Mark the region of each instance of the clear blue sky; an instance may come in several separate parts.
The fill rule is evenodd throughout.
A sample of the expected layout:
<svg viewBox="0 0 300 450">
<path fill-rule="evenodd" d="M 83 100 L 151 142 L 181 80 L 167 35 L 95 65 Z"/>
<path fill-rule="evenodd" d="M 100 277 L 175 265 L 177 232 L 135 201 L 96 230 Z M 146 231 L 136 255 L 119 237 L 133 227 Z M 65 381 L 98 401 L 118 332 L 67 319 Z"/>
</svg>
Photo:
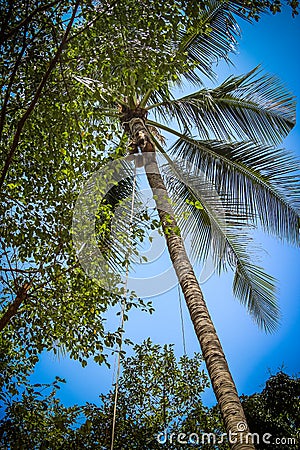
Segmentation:
<svg viewBox="0 0 300 450">
<path fill-rule="evenodd" d="M 258 236 L 265 250 L 263 257 L 263 264 L 266 270 L 278 279 L 279 293 L 279 302 L 282 314 L 282 323 L 276 334 L 268 335 L 258 329 L 245 310 L 231 295 L 232 273 L 212 277 L 202 286 L 210 312 L 220 338 L 239 393 L 250 394 L 261 389 L 269 375 L 269 371 L 274 372 L 283 365 L 286 372 L 293 374 L 300 372 L 299 328 L 300 318 L 300 275 L 299 271 L 300 255 L 298 250 L 281 244 L 275 240 L 264 236 Z M 289 10 L 275 16 L 266 16 L 258 23 L 252 25 L 245 23 L 241 23 L 242 33 L 238 54 L 232 57 L 235 67 L 227 68 L 224 64 L 220 64 L 218 70 L 220 82 L 229 75 L 245 73 L 260 63 L 268 73 L 276 74 L 299 99 L 300 59 L 300 18 L 292 19 Z M 51 354 L 43 354 L 32 380 L 40 382 L 51 382 L 56 374 L 67 379 L 67 384 L 60 390 L 60 397 L 65 404 L 92 402 L 98 403 L 99 392 L 107 392 L 112 383 L 112 370 L 97 365 L 91 361 L 86 368 L 82 369 L 79 363 L 65 358 L 58 359 Z M 154 343 L 174 343 L 176 352 L 179 357 L 183 351 L 177 287 L 160 296 L 153 298 L 155 311 L 152 316 L 136 311 L 132 312 L 126 325 L 126 337 L 138 343 L 150 336 Z M 184 316 L 187 350 L 190 355 L 195 351 L 200 351 L 187 310 L 184 308 Z M 296 126 L 284 143 L 285 147 L 300 155 L 300 127 Z M 210 405 L 216 402 L 212 391 L 207 391 L 204 395 L 204 402 Z M 297 110 L 299 115 L 299 104 Z"/>
</svg>

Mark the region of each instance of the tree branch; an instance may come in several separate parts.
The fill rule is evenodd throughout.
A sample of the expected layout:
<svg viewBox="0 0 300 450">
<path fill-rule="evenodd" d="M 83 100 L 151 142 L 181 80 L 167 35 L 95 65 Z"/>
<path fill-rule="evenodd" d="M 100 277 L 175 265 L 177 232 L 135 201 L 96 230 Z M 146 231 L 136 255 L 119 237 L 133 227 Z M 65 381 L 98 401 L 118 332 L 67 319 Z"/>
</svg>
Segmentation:
<svg viewBox="0 0 300 450">
<path fill-rule="evenodd" d="M 16 315 L 21 305 L 28 296 L 28 290 L 32 287 L 32 283 L 34 278 L 33 276 L 29 282 L 25 282 L 23 286 L 19 291 L 14 301 L 9 305 L 7 310 L 0 319 L 0 333 L 10 321 L 12 317 Z M 41 289 L 51 282 L 51 280 L 46 280 L 48 281 L 43 282 L 38 285 L 33 289 L 31 289 L 31 297 L 37 290 Z M 60 273 L 59 276 L 62 274 L 67 274 L 71 272 L 75 268 L 79 266 L 78 261 Z M 22 273 L 26 272 L 25 270 L 15 269 L 11 269 L 10 272 L 14 271 Z M 36 273 L 39 271 L 34 269 L 31 270 L 29 269 L 26 274 L 32 273 Z"/>
<path fill-rule="evenodd" d="M 2 188 L 3 184 L 14 155 L 17 148 L 22 131 L 27 120 L 34 109 L 37 103 L 40 98 L 42 91 L 48 80 L 52 71 L 57 63 L 62 52 L 67 42 L 67 39 L 73 25 L 74 20 L 79 6 L 80 0 L 77 0 L 73 10 L 71 18 L 69 22 L 62 40 L 60 45 L 57 51 L 40 83 L 34 96 L 26 111 L 21 118 L 18 123 L 17 127 L 9 153 L 7 156 L 0 179 L 0 188 Z"/>
<path fill-rule="evenodd" d="M 12 268 L 8 268 L 0 267 L 0 271 L 7 272 L 13 272 L 25 274 L 35 273 L 39 272 L 39 269 L 24 269 Z"/>
<path fill-rule="evenodd" d="M 0 141 L 2 137 L 2 133 L 4 126 L 6 112 L 9 99 L 12 86 L 18 69 L 20 65 L 26 49 L 27 48 L 26 41 L 26 37 L 27 29 L 26 27 L 24 31 L 23 44 L 21 50 L 18 56 L 11 75 L 10 79 L 5 95 L 3 106 L 1 111 L 0 126 Z"/>
<path fill-rule="evenodd" d="M 35 16 L 39 13 L 45 11 L 55 5 L 61 3 L 61 0 L 55 0 L 48 4 L 39 6 L 30 14 L 18 23 L 15 27 L 11 28 L 8 32 L 4 32 L 2 33 L 2 37 L 0 41 L 0 45 L 4 44 L 5 39 L 9 38 L 18 32 L 20 28 L 21 28 L 28 25 L 34 16 Z"/>
<path fill-rule="evenodd" d="M 0 319 L 0 330 L 1 332 L 4 328 L 9 322 L 13 316 L 15 316 L 21 304 L 27 297 L 29 288 L 30 290 L 30 283 L 24 283 L 23 287 L 21 288 L 16 297 L 14 301 L 9 306 L 7 310 Z"/>
<path fill-rule="evenodd" d="M 4 42 L 5 28 L 7 25 L 12 14 L 13 8 L 13 2 L 11 1 L 9 5 L 8 12 L 7 10 L 7 14 L 4 19 L 2 16 L 2 26 L 0 32 L 0 41 L 0 45 L 2 45 L 1 43 L 3 43 Z"/>
</svg>

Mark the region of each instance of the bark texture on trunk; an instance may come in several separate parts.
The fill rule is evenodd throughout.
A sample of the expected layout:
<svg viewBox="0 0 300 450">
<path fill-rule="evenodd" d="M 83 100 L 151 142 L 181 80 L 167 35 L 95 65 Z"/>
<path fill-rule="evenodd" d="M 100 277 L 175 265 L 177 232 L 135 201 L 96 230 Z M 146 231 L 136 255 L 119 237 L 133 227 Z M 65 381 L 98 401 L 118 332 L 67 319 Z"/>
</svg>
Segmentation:
<svg viewBox="0 0 300 450">
<path fill-rule="evenodd" d="M 231 447 L 234 450 L 254 449 L 242 406 L 223 351 L 222 347 L 211 319 L 200 287 L 185 249 L 183 240 L 179 231 L 166 187 L 159 171 L 155 156 L 154 147 L 149 136 L 146 126 L 142 126 L 142 120 L 131 121 L 130 126 L 131 135 L 143 153 L 145 169 L 149 184 L 153 192 L 158 212 L 162 225 L 171 259 L 185 298 L 187 305 L 209 374 L 214 391 L 221 411 Z M 142 150 L 147 146 L 147 154 Z"/>
<path fill-rule="evenodd" d="M 156 200 L 156 204 L 164 232 L 170 256 L 185 298 L 188 308 L 209 374 L 211 381 L 223 418 L 226 429 L 231 442 L 231 446 L 233 450 L 254 449 L 249 436 L 247 436 L 248 430 L 246 420 L 233 379 L 230 372 L 222 347 L 211 319 L 198 282 L 184 246 L 183 240 L 178 233 L 178 227 L 168 199 L 167 191 L 156 162 L 152 160 L 146 167 L 147 178 Z M 165 197 L 161 193 L 165 191 Z"/>
<path fill-rule="evenodd" d="M 0 319 L 0 330 L 1 332 L 10 321 L 12 317 L 14 317 L 17 313 L 20 306 L 27 296 L 27 293 L 30 287 L 30 283 L 25 283 L 23 287 L 20 290 L 15 299 L 8 307 L 6 311 Z"/>
</svg>

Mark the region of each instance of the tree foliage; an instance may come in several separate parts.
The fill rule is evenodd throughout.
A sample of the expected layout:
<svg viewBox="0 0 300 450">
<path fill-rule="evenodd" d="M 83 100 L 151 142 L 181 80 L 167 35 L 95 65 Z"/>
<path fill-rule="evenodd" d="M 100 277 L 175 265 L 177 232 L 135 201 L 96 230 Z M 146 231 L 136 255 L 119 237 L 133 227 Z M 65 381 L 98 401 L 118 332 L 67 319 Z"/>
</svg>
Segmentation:
<svg viewBox="0 0 300 450">
<path fill-rule="evenodd" d="M 77 14 L 67 38 L 73 40 L 92 21 L 105 12 L 105 8 L 95 12 L 90 2 L 37 2 L 27 1 L 12 10 L 12 2 L 1 3 L 4 20 L 2 25 L 1 44 L 2 97 L 1 112 L 1 158 L 3 182 L 1 189 L 1 279 L 1 329 L 5 327 L 1 334 L 1 381 L 14 392 L 17 384 L 32 369 L 42 351 L 65 352 L 85 365 L 90 356 L 100 363 L 106 359 L 106 348 L 112 348 L 120 335 L 120 330 L 104 330 L 104 314 L 107 309 L 119 303 L 124 292 L 116 287 L 114 295 L 108 292 L 98 283 L 88 278 L 78 263 L 73 246 L 71 231 L 74 204 L 85 179 L 121 149 L 111 142 L 111 133 L 116 131 L 113 123 L 100 122 L 96 107 L 92 108 L 88 102 L 85 89 L 69 78 L 63 54 L 69 46 L 61 47 L 73 11 Z M 103 205 L 102 226 L 108 225 L 107 208 Z M 140 302 L 132 297 L 128 304 L 128 308 Z M 78 55 L 83 50 L 74 43 L 73 50 Z M 51 65 L 52 69 L 45 80 L 45 74 Z M 120 281 L 113 274 L 112 283 Z M 56 54 L 58 60 L 53 63 Z"/>
<path fill-rule="evenodd" d="M 295 376 L 291 376 L 282 371 L 278 371 L 275 375 L 271 375 L 267 381 L 262 392 L 247 396 L 242 396 L 242 403 L 251 431 L 257 433 L 262 437 L 264 433 L 268 433 L 272 435 L 272 442 L 276 438 L 280 440 L 278 444 L 274 448 L 289 450 L 295 449 L 298 443 L 299 446 L 300 408 L 300 379 Z M 268 446 L 261 441 L 256 448 L 259 450 L 266 450 Z"/>
<path fill-rule="evenodd" d="M 201 356 L 196 354 L 192 357 L 183 356 L 179 359 L 175 357 L 173 346 L 161 346 L 153 344 L 149 339 L 135 346 L 133 355 L 124 360 L 122 376 L 119 380 L 119 396 L 116 419 L 116 433 L 115 448 L 134 449 L 160 449 L 165 446 L 170 449 L 179 450 L 183 448 L 177 438 L 182 433 L 180 440 L 186 439 L 193 433 L 198 435 L 200 444 L 203 435 L 202 448 L 208 450 L 229 450 L 225 437 L 221 443 L 224 430 L 218 407 L 206 408 L 202 402 L 202 394 L 209 386 L 208 378 L 203 370 Z M 63 380 L 57 377 L 54 383 L 46 385 L 24 383 L 19 389 L 19 395 L 12 396 L 3 390 L 1 396 L 6 409 L 5 415 L 0 422 L 0 449 L 5 449 L 50 448 L 54 450 L 83 448 L 94 449 L 110 447 L 114 397 L 114 389 L 107 394 L 100 394 L 100 405 L 88 403 L 81 406 L 76 405 L 69 407 L 64 406 L 57 397 L 58 391 Z M 258 449 L 267 449 L 268 445 L 264 446 L 262 436 L 266 434 L 270 435 L 275 448 L 293 450 L 296 441 L 275 445 L 275 438 L 298 439 L 299 419 L 299 378 L 290 376 L 281 371 L 268 379 L 262 392 L 241 397 L 251 432 L 260 435 Z M 217 437 L 214 445 L 212 438 L 212 433 Z M 194 448 L 191 442 L 186 447 Z"/>
<path fill-rule="evenodd" d="M 198 353 L 191 358 L 183 355 L 178 361 L 174 354 L 173 346 L 164 346 L 154 345 L 149 339 L 134 347 L 135 354 L 124 361 L 122 376 L 119 381 L 119 396 L 117 412 L 115 448 L 134 449 L 159 449 L 162 445 L 156 437 L 161 433 L 175 433 L 196 431 L 201 432 L 221 432 L 221 426 L 218 414 L 212 414 L 209 409 L 203 406 L 201 396 L 204 390 L 209 385 L 207 377 L 202 368 L 202 359 Z M 12 399 L 5 393 L 4 397 L 7 408 L 5 417 L 0 423 L 0 430 L 3 448 L 11 449 L 40 448 L 60 449 L 65 448 L 110 448 L 114 391 L 100 395 L 100 407 L 89 403 L 83 406 L 64 407 L 55 396 L 61 380 L 57 379 L 53 385 L 25 385 L 23 392 L 18 398 Z M 174 438 L 174 443 L 167 444 L 168 448 L 180 449 L 178 442 Z M 208 450 L 214 448 L 208 444 L 204 447 Z M 51 388 L 51 393 L 45 393 Z M 227 449 L 225 444 L 222 448 Z"/>
</svg>

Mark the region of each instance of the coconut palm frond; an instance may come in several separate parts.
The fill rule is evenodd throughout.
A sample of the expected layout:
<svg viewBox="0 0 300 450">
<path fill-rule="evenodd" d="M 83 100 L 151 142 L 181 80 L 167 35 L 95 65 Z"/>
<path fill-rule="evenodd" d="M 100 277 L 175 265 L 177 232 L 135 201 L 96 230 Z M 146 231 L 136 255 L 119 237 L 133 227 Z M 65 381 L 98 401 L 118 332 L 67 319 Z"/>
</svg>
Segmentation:
<svg viewBox="0 0 300 450">
<path fill-rule="evenodd" d="M 115 266 L 119 265 L 123 260 L 129 245 L 125 238 L 128 236 L 130 220 L 130 214 L 124 204 L 127 198 L 131 196 L 132 192 L 133 180 L 133 176 L 129 176 L 121 180 L 108 191 L 101 202 L 97 216 L 96 227 L 96 233 L 99 246 L 106 259 L 113 262 Z M 127 220 L 120 220 L 120 216 L 125 215 Z"/>
<path fill-rule="evenodd" d="M 269 332 L 275 331 L 279 322 L 280 316 L 274 293 L 275 293 L 275 281 L 273 277 L 265 273 L 263 269 L 248 262 L 246 266 L 238 263 L 236 269 L 233 284 L 233 292 L 235 296 L 239 298 L 242 304 L 247 307 L 247 309 L 259 326 Z"/>
<path fill-rule="evenodd" d="M 166 85 L 165 85 L 151 91 L 147 100 L 148 100 L 148 105 L 147 107 L 146 104 L 142 99 L 142 106 L 144 107 L 146 106 L 146 109 L 149 110 L 153 108 L 157 105 L 159 106 L 163 104 L 165 101 L 174 100 L 174 97 L 171 91 L 171 90 L 170 86 Z M 166 110 L 166 112 L 166 118 L 170 118 Z M 163 112 L 161 107 L 159 112 Z"/>
<path fill-rule="evenodd" d="M 191 34 L 188 29 L 180 32 L 180 40 L 179 51 L 183 51 L 187 52 L 188 58 L 196 67 L 202 73 L 209 78 L 215 79 L 215 74 L 211 66 L 224 58 L 228 63 L 230 61 L 228 56 L 230 52 L 235 52 L 237 45 L 237 39 L 240 35 L 240 29 L 235 16 L 241 17 L 245 20 L 251 21 L 251 5 L 247 6 L 244 1 L 234 0 L 222 0 L 220 1 L 212 0 L 201 3 L 202 10 L 199 14 L 199 18 L 198 27 L 194 26 Z M 256 9 L 258 14 L 265 12 L 266 6 L 257 2 Z M 192 70 L 183 75 L 188 79 L 192 72 Z"/>
<path fill-rule="evenodd" d="M 226 192 L 228 197 L 234 206 L 236 213 L 241 204 L 251 220 L 255 217 L 254 224 L 259 223 L 265 231 L 296 245 L 300 245 L 299 227 L 300 193 L 299 163 L 294 156 L 285 150 L 256 144 L 252 142 L 237 143 L 233 144 L 215 141 L 199 141 L 155 122 L 149 120 L 149 124 L 166 130 L 180 137 L 170 150 L 172 156 L 187 161 L 204 175 L 213 185 L 220 194 Z"/>
<path fill-rule="evenodd" d="M 113 90 L 112 90 L 99 80 L 86 77 L 80 77 L 74 75 L 73 78 L 78 82 L 84 85 L 92 94 L 102 108 L 104 114 L 113 117 L 117 115 L 117 104 L 124 104 L 123 100 L 116 96 Z"/>
<path fill-rule="evenodd" d="M 244 306 L 246 306 L 250 314 L 260 327 L 270 332 L 275 329 L 279 319 L 279 314 L 275 294 L 275 279 L 264 272 L 262 268 L 254 264 L 253 261 L 259 248 L 253 246 L 252 237 L 244 230 L 249 218 L 241 213 L 237 214 L 232 213 L 231 204 L 225 197 L 221 198 L 215 191 L 211 183 L 204 179 L 202 174 L 191 170 L 189 164 L 175 162 L 168 160 L 168 164 L 162 169 L 171 198 L 175 205 L 176 212 L 179 216 L 178 220 L 183 230 L 187 231 L 192 241 L 192 258 L 205 261 L 213 245 L 213 258 L 215 266 L 219 272 L 229 266 L 235 271 L 233 290 L 234 294 Z M 190 212 L 187 218 L 183 212 Z"/>
<path fill-rule="evenodd" d="M 191 248 L 191 257 L 193 261 L 205 261 L 209 254 L 211 242 L 211 222 L 207 213 L 199 200 L 199 196 L 196 198 L 191 185 L 191 175 L 189 179 L 190 184 L 186 184 L 183 174 L 178 162 L 175 162 L 171 159 L 155 136 L 152 133 L 152 139 L 156 147 L 167 163 L 160 168 L 162 176 L 166 185 L 167 190 L 171 197 L 177 221 L 183 237 L 191 236 L 193 244 Z M 224 209 L 216 197 L 216 193 L 213 188 L 209 194 L 211 198 L 214 194 L 215 202 L 215 207 L 220 211 L 219 216 L 224 219 Z M 219 248 L 216 244 L 214 251 L 214 259 L 219 262 L 224 255 L 224 245 L 221 244 Z M 206 183 L 206 191 L 208 185 Z M 202 184 L 204 189 L 204 182 Z"/>
<path fill-rule="evenodd" d="M 220 140 L 251 140 L 263 143 L 279 144 L 295 124 L 295 102 L 293 97 L 276 77 L 262 74 L 257 67 L 244 76 L 231 77 L 226 80 L 218 87 L 214 89 L 203 89 L 178 99 L 165 100 L 159 104 L 154 105 L 159 115 L 165 120 L 176 119 L 181 129 L 196 127 L 201 139 L 214 138 Z"/>
<path fill-rule="evenodd" d="M 198 27 L 194 27 L 192 34 L 187 30 L 182 30 L 180 34 L 181 41 L 178 50 L 181 52 L 187 52 L 189 60 L 196 65 L 197 69 L 210 78 L 216 78 L 211 66 L 220 59 L 224 59 L 228 60 L 228 53 L 234 51 L 237 43 L 236 38 L 239 34 L 239 27 L 231 11 L 230 2 L 210 1 L 203 4 L 203 12 L 200 14 Z"/>
<path fill-rule="evenodd" d="M 191 162 L 212 181 L 218 192 L 226 192 L 232 201 L 239 199 L 239 204 L 242 204 L 252 217 L 257 217 L 263 229 L 293 244 L 300 245 L 299 227 L 300 195 L 299 163 L 287 151 L 271 147 L 261 146 L 251 143 L 231 144 L 209 141 L 198 141 L 200 147 L 195 146 L 191 141 L 178 141 L 172 148 L 173 154 Z"/>
<path fill-rule="evenodd" d="M 209 196 L 211 204 L 214 204 L 215 213 L 221 221 L 225 222 L 225 217 L 224 210 L 220 201 L 214 190 L 208 188 L 208 184 L 197 180 L 197 186 L 190 173 L 186 184 L 183 178 L 184 173 L 177 163 L 171 161 L 160 169 L 163 177 L 173 205 L 179 227 L 184 238 L 191 238 L 190 258 L 195 262 L 206 262 L 211 248 L 211 243 L 214 235 L 214 250 L 213 255 L 215 267 L 221 268 L 220 262 L 224 257 L 225 244 L 223 238 L 219 239 L 220 233 L 213 234 L 212 224 L 207 211 L 204 205 L 204 197 Z"/>
<path fill-rule="evenodd" d="M 99 191 L 99 207 L 96 213 L 95 232 L 98 247 L 109 266 L 118 272 L 123 271 L 124 262 L 129 256 L 132 263 L 136 260 L 134 250 L 141 244 L 133 232 L 133 227 L 139 225 L 141 221 L 135 215 L 131 218 L 131 204 L 134 187 L 135 191 L 135 207 L 140 200 L 138 189 L 138 184 L 134 177 L 133 167 L 132 163 L 126 160 L 119 160 L 116 167 L 112 161 L 103 175 L 100 180 L 96 179 L 95 183 L 91 183 L 90 189 L 98 196 Z M 103 197 L 102 193 L 103 189 L 106 185 L 110 187 Z M 94 184 L 99 183 L 99 186 Z"/>
</svg>

